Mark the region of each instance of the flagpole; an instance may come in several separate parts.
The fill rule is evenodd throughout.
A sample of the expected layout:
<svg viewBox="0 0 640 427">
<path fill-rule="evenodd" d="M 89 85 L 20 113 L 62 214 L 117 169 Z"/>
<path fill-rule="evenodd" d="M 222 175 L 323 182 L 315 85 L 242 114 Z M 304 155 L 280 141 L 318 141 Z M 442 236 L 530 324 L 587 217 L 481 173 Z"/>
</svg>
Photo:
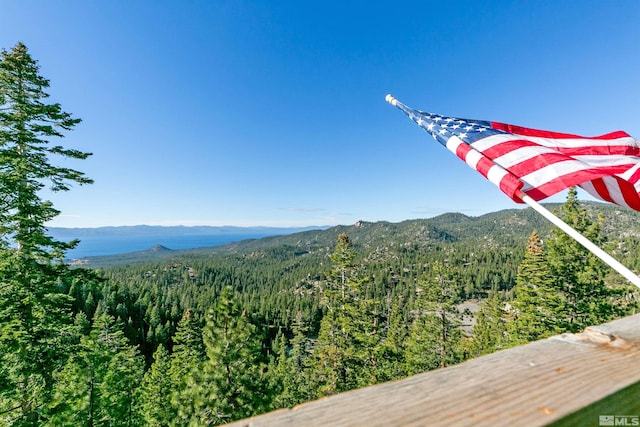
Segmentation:
<svg viewBox="0 0 640 427">
<path fill-rule="evenodd" d="M 520 190 L 516 196 L 518 197 L 543 216 L 566 233 L 612 268 L 640 289 L 640 277 L 634 273 L 592 242 L 552 213 Z"/>
<path fill-rule="evenodd" d="M 519 198 L 587 249 L 640 289 L 640 277 L 635 274 L 596 245 L 535 201 L 521 190 L 517 190 L 515 196 Z M 517 178 L 489 159 L 493 163 L 492 167 L 487 173 L 483 173 L 487 179 L 502 189 L 501 183 L 503 179 L 510 178 L 517 182 Z M 421 123 L 422 119 L 418 117 L 414 113 L 420 115 L 424 113 L 413 110 L 396 100 L 392 95 L 388 94 L 384 99 L 390 104 L 398 108 L 404 112 L 421 127 L 427 130 L 427 128 Z M 470 166 L 479 171 L 476 166 L 479 161 L 484 155 L 471 148 L 464 157 L 460 157 L 457 152 L 457 145 L 452 144 L 453 150 L 449 147 L 449 142 L 455 138 L 450 138 L 446 143 L 446 147 L 451 150 Z M 497 171 L 498 173 L 491 175 L 491 171 Z M 436 135 L 432 134 L 436 140 Z"/>
</svg>

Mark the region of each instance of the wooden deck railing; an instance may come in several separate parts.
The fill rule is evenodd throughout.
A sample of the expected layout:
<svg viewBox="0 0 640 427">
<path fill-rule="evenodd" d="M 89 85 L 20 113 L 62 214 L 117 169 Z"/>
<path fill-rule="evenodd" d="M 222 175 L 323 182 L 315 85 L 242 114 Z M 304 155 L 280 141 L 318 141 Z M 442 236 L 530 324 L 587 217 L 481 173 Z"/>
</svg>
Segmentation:
<svg viewBox="0 0 640 427">
<path fill-rule="evenodd" d="M 537 426 L 553 424 L 564 426 L 637 425 L 640 415 L 640 314 L 589 328 L 582 333 L 561 335 L 491 354 L 454 366 L 417 375 L 404 379 L 347 392 L 297 406 L 291 409 L 284 409 L 228 424 L 235 427 L 290 426 L 303 427 L 324 426 Z"/>
</svg>

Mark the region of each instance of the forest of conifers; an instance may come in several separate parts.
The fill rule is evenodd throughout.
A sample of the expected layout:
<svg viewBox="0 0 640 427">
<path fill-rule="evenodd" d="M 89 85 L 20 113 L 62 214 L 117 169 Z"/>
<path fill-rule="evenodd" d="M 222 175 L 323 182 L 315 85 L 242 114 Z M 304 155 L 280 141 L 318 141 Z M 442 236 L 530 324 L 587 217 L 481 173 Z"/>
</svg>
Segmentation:
<svg viewBox="0 0 640 427">
<path fill-rule="evenodd" d="M 177 255 L 139 263 L 107 265 L 99 269 L 75 268 L 65 263 L 65 252 L 76 244 L 56 241 L 48 235 L 45 224 L 59 213 L 38 193 L 46 184 L 65 192 L 71 183 L 90 184 L 91 180 L 78 171 L 50 164 L 53 157 L 85 158 L 90 154 L 62 148 L 49 142 L 79 123 L 58 104 L 46 104 L 48 81 L 39 75 L 38 66 L 20 43 L 9 51 L 3 51 L 0 63 L 0 351 L 0 426 L 211 426 L 360 387 L 449 366 L 480 355 L 565 332 L 572 332 L 635 312 L 638 300 L 634 290 L 560 230 L 533 226 L 517 214 L 504 217 L 474 228 L 470 219 L 461 215 L 455 229 L 443 227 L 444 217 L 401 224 L 365 223 L 290 236 L 288 240 L 267 239 L 230 250 Z M 639 233 L 610 226 L 621 222 L 620 210 L 585 208 L 573 188 L 557 214 L 588 238 L 615 253 L 627 266 L 638 270 Z M 617 218 L 593 215 L 599 211 Z"/>
</svg>

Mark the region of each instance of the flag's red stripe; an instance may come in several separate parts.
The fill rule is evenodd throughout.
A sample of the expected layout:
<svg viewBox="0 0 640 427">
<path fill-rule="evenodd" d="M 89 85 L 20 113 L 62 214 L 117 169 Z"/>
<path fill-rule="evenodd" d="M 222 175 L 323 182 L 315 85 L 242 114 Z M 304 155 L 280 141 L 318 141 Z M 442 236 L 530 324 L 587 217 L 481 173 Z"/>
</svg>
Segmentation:
<svg viewBox="0 0 640 427">
<path fill-rule="evenodd" d="M 513 200 L 519 203 L 523 203 L 520 199 L 515 196 L 516 192 L 522 188 L 524 184 L 517 178 L 507 173 L 501 180 L 499 187 L 501 190 Z M 476 170 L 482 174 L 487 179 L 489 171 L 495 164 L 490 160 L 483 156 L 476 166 Z M 461 143 L 456 149 L 456 155 L 462 160 L 466 162 L 467 154 L 474 149 L 466 143 Z"/>
<path fill-rule="evenodd" d="M 541 200 L 565 189 L 570 186 L 576 185 L 589 180 L 593 180 L 593 184 L 603 200 L 613 202 L 606 187 L 600 177 L 625 172 L 631 165 L 609 166 L 602 168 L 592 168 L 574 171 L 565 174 L 562 170 L 562 162 L 575 160 L 565 155 L 554 153 L 547 153 L 532 158 L 508 168 L 508 171 L 515 176 L 508 175 L 503 178 L 499 186 L 502 191 L 514 201 L 522 202 L 514 195 L 524 184 L 515 177 L 525 176 L 547 166 L 557 164 L 557 169 L 551 180 L 526 192 L 536 200 Z M 486 178 L 494 163 L 483 155 L 476 165 L 476 170 Z M 462 143 L 457 148 L 455 154 L 462 160 L 466 162 L 466 156 L 474 149 L 466 143 Z M 629 200 L 628 205 L 632 204 L 634 200 Z"/>
<path fill-rule="evenodd" d="M 564 175 L 562 163 L 566 161 L 573 162 L 577 160 L 567 156 L 552 153 L 533 157 L 527 160 L 506 168 L 513 174 L 519 177 L 523 177 L 547 166 L 556 165 L 554 169 L 557 175 Z M 635 165 L 631 162 L 630 164 L 614 165 L 599 167 L 595 167 L 584 164 L 587 170 L 597 171 L 599 176 L 623 173 Z M 576 173 L 572 171 L 571 173 Z"/>
<path fill-rule="evenodd" d="M 553 193 L 549 194 L 538 187 L 534 188 L 532 188 L 524 192 L 526 193 L 526 194 L 536 201 L 540 201 L 543 200 L 551 195 L 563 190 L 565 188 L 557 190 Z"/>
<path fill-rule="evenodd" d="M 455 154 L 462 160 L 466 162 L 466 155 L 473 149 L 467 143 L 463 142 L 463 143 L 459 144 L 457 148 L 456 147 L 456 152 Z"/>
<path fill-rule="evenodd" d="M 527 190 L 526 193 L 535 200 L 541 200 L 559 192 L 569 187 L 600 177 L 601 176 L 594 176 L 593 170 L 588 170 L 586 171 L 581 171 L 571 174 L 556 177 L 536 187 Z"/>
<path fill-rule="evenodd" d="M 494 163 L 490 160 L 485 157 L 482 157 L 478 162 L 476 166 L 476 170 L 480 173 L 486 178 L 488 177 L 489 170 L 494 166 Z"/>
<path fill-rule="evenodd" d="M 507 169 L 516 176 L 523 177 L 544 167 L 564 162 L 571 159 L 566 156 L 559 154 L 546 154 L 544 155 L 539 155 L 531 158 L 525 161 L 508 167 Z"/>
<path fill-rule="evenodd" d="M 535 200 L 541 200 L 572 186 L 578 185 L 587 181 L 592 181 L 601 177 L 611 175 L 598 168 L 591 168 L 569 173 L 564 175 L 558 176 L 548 181 L 543 184 L 525 191 L 527 194 Z"/>
<path fill-rule="evenodd" d="M 638 193 L 636 189 L 633 184 L 629 182 L 618 177 L 613 177 L 615 178 L 622 193 L 623 197 L 625 201 L 629 207 L 635 210 L 640 210 L 640 198 Z"/>
<path fill-rule="evenodd" d="M 611 197 L 608 189 L 602 178 L 598 178 L 591 181 L 592 184 L 600 197 L 601 198 L 606 201 L 613 203 L 615 203 L 612 197 Z"/>
<path fill-rule="evenodd" d="M 481 154 L 481 156 L 479 160 L 475 166 L 475 169 L 480 173 L 487 179 L 488 173 L 490 168 L 494 166 L 494 163 Z M 461 159 L 466 162 L 467 155 L 472 151 L 476 151 L 466 143 L 462 143 L 457 147 L 456 151 L 456 155 Z"/>
<path fill-rule="evenodd" d="M 628 179 L 627 177 L 627 181 L 635 185 L 640 179 L 640 168 L 638 168 Z"/>
<path fill-rule="evenodd" d="M 590 171 L 582 171 L 569 176 L 559 177 L 537 187 L 532 188 L 526 191 L 527 195 L 537 201 L 542 200 L 569 187 L 581 184 L 590 181 L 601 199 L 612 203 L 616 203 L 612 198 L 608 189 L 601 178 L 591 179 L 586 178 Z M 640 210 L 640 196 L 634 186 L 630 183 L 618 177 L 614 177 L 617 185 L 627 205 L 634 210 Z"/>
<path fill-rule="evenodd" d="M 526 192 L 536 200 L 541 200 L 565 189 L 570 186 L 577 185 L 591 179 L 595 188 L 602 199 L 609 202 L 615 203 L 609 194 L 606 186 L 600 177 L 624 172 L 632 165 L 608 166 L 604 168 L 591 168 L 565 174 L 562 171 L 562 162 L 575 160 L 568 156 L 555 153 L 539 155 L 508 168 L 510 173 L 516 176 L 525 176 L 542 168 L 554 164 L 558 165 L 556 175 L 549 181 Z M 514 195 L 524 184 L 513 176 L 507 175 L 501 181 L 499 187 L 509 197 L 516 202 L 522 201 Z M 483 155 L 476 164 L 476 170 L 486 178 L 494 163 Z M 456 155 L 465 162 L 468 154 L 474 149 L 463 142 L 456 148 Z M 639 198 L 635 195 L 631 197 L 625 196 L 625 200 L 629 206 L 640 204 Z"/>
<path fill-rule="evenodd" d="M 635 156 L 640 157 L 640 147 L 625 145 L 610 145 L 604 146 L 584 145 L 586 146 L 574 147 L 548 146 L 544 146 L 560 153 L 570 156 L 593 155 L 618 155 Z M 515 139 L 494 145 L 481 151 L 488 157 L 494 159 L 514 150 L 522 148 L 529 147 L 534 150 L 543 146 L 531 141 L 519 139 Z"/>
<path fill-rule="evenodd" d="M 522 188 L 524 184 L 518 179 L 510 174 L 506 174 L 501 180 L 499 187 L 503 193 L 504 193 L 508 196 L 514 201 L 518 203 L 524 203 L 521 199 L 516 196 L 516 193 Z"/>
<path fill-rule="evenodd" d="M 640 198 L 637 193 L 635 193 L 623 192 L 623 193 L 625 200 L 630 208 L 636 210 L 636 211 L 640 210 Z"/>
<path fill-rule="evenodd" d="M 587 137 L 571 134 L 534 129 L 508 124 L 497 122 L 491 122 L 491 126 L 495 129 L 504 131 L 513 134 L 519 135 L 540 137 L 549 138 L 568 138 L 591 139 L 608 140 L 625 137 L 629 137 L 630 135 L 622 131 L 617 131 L 598 136 L 591 137 Z"/>
</svg>

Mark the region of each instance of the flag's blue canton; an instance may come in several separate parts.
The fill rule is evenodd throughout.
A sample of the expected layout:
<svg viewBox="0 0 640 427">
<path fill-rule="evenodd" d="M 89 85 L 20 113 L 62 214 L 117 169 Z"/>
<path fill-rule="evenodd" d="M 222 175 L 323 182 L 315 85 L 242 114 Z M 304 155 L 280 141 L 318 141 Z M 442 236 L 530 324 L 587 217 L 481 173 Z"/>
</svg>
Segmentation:
<svg viewBox="0 0 640 427">
<path fill-rule="evenodd" d="M 431 113 L 419 111 L 413 111 L 409 113 L 410 118 L 434 137 L 437 141 L 446 146 L 447 140 L 451 137 L 455 135 L 463 141 L 470 144 L 478 140 L 494 134 L 505 133 L 500 130 L 493 129 L 490 122 L 477 120 L 469 120 L 449 117 Z"/>
</svg>

